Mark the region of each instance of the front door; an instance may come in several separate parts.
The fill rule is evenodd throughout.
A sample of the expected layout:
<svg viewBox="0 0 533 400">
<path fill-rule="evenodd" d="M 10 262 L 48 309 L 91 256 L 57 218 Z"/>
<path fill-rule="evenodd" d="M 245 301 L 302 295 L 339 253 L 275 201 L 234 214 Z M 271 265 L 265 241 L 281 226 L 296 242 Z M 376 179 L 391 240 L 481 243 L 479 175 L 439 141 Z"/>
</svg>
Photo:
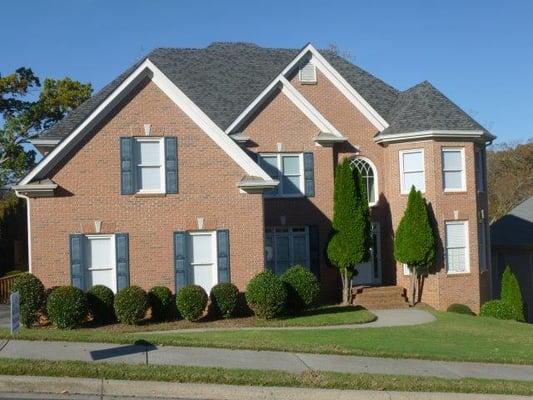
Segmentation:
<svg viewBox="0 0 533 400">
<path fill-rule="evenodd" d="M 109 288 L 116 293 L 116 268 L 114 235 L 87 235 L 85 242 L 85 253 L 86 261 L 85 282 L 86 290 L 96 285 L 103 285 Z"/>
<path fill-rule="evenodd" d="M 190 270 L 192 274 L 192 282 L 196 285 L 200 286 L 209 294 L 213 286 L 215 286 L 218 280 L 218 277 L 216 261 L 216 236 L 215 232 L 191 232 L 189 236 L 188 247 L 188 251 L 190 266 Z"/>
<path fill-rule="evenodd" d="M 359 264 L 356 268 L 356 274 L 353 280 L 353 285 L 378 285 L 382 283 L 381 247 L 381 243 L 380 226 L 378 222 L 372 223 L 371 240 L 370 258 L 367 262 Z"/>
</svg>

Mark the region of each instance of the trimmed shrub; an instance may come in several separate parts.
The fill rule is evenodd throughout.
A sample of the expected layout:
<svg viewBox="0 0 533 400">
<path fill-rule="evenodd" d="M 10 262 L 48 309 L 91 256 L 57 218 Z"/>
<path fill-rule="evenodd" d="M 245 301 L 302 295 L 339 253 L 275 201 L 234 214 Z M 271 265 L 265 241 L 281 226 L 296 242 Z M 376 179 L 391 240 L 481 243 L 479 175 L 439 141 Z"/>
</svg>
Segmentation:
<svg viewBox="0 0 533 400">
<path fill-rule="evenodd" d="M 269 271 L 265 271 L 258 274 L 248 282 L 246 293 L 246 299 L 249 306 L 259 318 L 267 319 L 271 319 L 281 315 L 285 310 L 287 298 L 287 291 L 284 284 L 276 275 Z"/>
<path fill-rule="evenodd" d="M 205 291 L 201 286 L 195 285 L 188 285 L 179 290 L 176 296 L 176 304 L 179 312 L 182 317 L 189 321 L 198 321 L 201 317 L 207 305 L 208 297 Z"/>
<path fill-rule="evenodd" d="M 20 297 L 20 316 L 22 324 L 29 329 L 38 319 L 39 317 L 39 312 L 45 305 L 46 298 L 45 295 L 45 289 L 41 281 L 33 275 L 29 273 L 22 273 L 16 277 L 12 287 L 12 292 L 18 292 Z"/>
<path fill-rule="evenodd" d="M 103 285 L 95 285 L 88 290 L 87 295 L 87 299 L 89 311 L 93 318 L 93 321 L 97 323 L 107 323 L 115 321 L 116 318 L 114 310 L 114 298 L 115 296 L 112 290 Z"/>
<path fill-rule="evenodd" d="M 175 316 L 175 310 L 172 292 L 169 288 L 162 286 L 156 286 L 151 289 L 148 293 L 148 299 L 151 310 L 152 319 L 155 321 L 159 321 L 172 320 Z"/>
<path fill-rule="evenodd" d="M 466 305 L 462 304 L 454 303 L 455 304 L 451 304 L 447 309 L 447 312 L 469 315 L 475 315 L 473 311 Z"/>
<path fill-rule="evenodd" d="M 285 283 L 287 291 L 287 305 L 290 310 L 295 313 L 301 312 L 302 310 L 310 308 L 317 304 L 320 294 L 320 286 L 318 280 L 314 274 L 304 267 L 299 265 L 297 265 L 290 268 L 280 277 L 281 281 Z"/>
<path fill-rule="evenodd" d="M 492 317 L 497 319 L 506 320 L 513 320 L 515 317 L 515 309 L 508 303 L 504 301 L 500 300 L 493 300 L 487 302 L 483 304 L 480 310 L 480 316 L 485 317 Z"/>
<path fill-rule="evenodd" d="M 130 286 L 119 291 L 116 295 L 114 301 L 114 307 L 115 313 L 119 322 L 132 325 L 139 323 L 144 318 L 148 305 L 148 297 L 146 292 L 141 288 L 137 286 Z"/>
<path fill-rule="evenodd" d="M 47 302 L 47 312 L 49 320 L 56 326 L 61 329 L 72 329 L 81 325 L 86 316 L 88 311 L 86 297 L 83 291 L 78 288 L 70 286 L 62 286 L 56 288 L 51 292 Z"/>
<path fill-rule="evenodd" d="M 514 310 L 514 320 L 521 322 L 525 322 L 524 310 L 524 306 L 521 292 L 518 280 L 516 278 L 509 265 L 507 265 L 504 271 L 502 276 L 501 289 L 501 300 L 511 305 Z"/>
<path fill-rule="evenodd" d="M 210 293 L 210 298 L 214 313 L 224 318 L 228 318 L 232 317 L 235 313 L 238 305 L 239 296 L 239 292 L 237 288 L 234 284 L 230 283 L 219 283 L 213 287 Z"/>
</svg>

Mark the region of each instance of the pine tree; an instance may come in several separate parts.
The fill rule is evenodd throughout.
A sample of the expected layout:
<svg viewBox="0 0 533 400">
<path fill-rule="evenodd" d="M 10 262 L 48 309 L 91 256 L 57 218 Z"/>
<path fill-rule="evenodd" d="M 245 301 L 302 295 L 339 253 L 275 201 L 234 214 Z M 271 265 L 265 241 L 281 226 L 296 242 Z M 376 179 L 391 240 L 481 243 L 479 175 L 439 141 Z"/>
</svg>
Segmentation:
<svg viewBox="0 0 533 400">
<path fill-rule="evenodd" d="M 334 210 L 332 235 L 327 247 L 327 255 L 332 264 L 339 269 L 343 286 L 343 303 L 348 304 L 351 300 L 351 280 L 357 264 L 364 262 L 369 258 L 370 238 L 370 224 L 368 204 L 366 192 L 362 179 L 357 169 L 352 170 L 348 159 L 344 159 L 336 168 L 334 188 Z"/>
<path fill-rule="evenodd" d="M 430 223 L 427 205 L 420 191 L 417 191 L 413 186 L 409 194 L 407 207 L 403 217 L 396 231 L 396 236 L 394 242 L 394 256 L 396 260 L 407 265 L 411 273 L 411 305 L 414 305 L 416 301 L 416 284 L 420 277 L 434 261 L 435 255 L 435 239 L 434 232 Z"/>
<path fill-rule="evenodd" d="M 524 311 L 524 307 L 520 288 L 519 283 L 511 269 L 509 265 L 507 265 L 504 271 L 502 276 L 501 287 L 501 300 L 511 305 L 515 313 L 514 319 L 521 322 L 525 322 Z"/>
</svg>

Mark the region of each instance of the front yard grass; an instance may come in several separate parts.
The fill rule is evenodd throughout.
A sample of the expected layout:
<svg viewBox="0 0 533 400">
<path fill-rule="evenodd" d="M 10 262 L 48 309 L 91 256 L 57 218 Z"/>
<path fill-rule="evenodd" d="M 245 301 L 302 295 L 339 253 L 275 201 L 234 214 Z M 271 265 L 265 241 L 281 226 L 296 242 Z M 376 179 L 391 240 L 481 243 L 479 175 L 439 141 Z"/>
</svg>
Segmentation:
<svg viewBox="0 0 533 400">
<path fill-rule="evenodd" d="M 299 387 L 310 388 L 397 391 L 449 392 L 495 394 L 533 395 L 533 382 L 473 379 L 467 378 L 461 379 L 363 374 L 347 374 L 327 372 L 305 372 L 300 374 L 275 371 L 268 371 L 157 365 L 137 365 L 121 364 L 119 369 L 116 364 L 73 361 L 54 361 L 7 359 L 0 358 L 0 375 L 18 375 L 97 378 L 129 380 L 204 383 L 258 386 Z"/>
<path fill-rule="evenodd" d="M 382 328 L 343 329 L 263 330 L 243 330 L 179 333 L 156 333 L 133 334 L 130 327 L 123 328 L 131 330 L 122 332 L 112 328 L 84 329 L 65 331 L 50 328 L 42 329 L 22 329 L 18 338 L 33 340 L 56 340 L 125 343 L 133 343 L 140 339 L 159 345 L 189 346 L 319 353 L 403 358 L 510 363 L 519 364 L 533 364 L 533 325 L 515 322 L 441 312 L 434 312 L 438 320 L 428 324 L 413 326 Z M 0 331 L 0 338 L 10 338 L 8 330 L 4 329 Z M 204 324 L 195 324 L 200 328 Z"/>
</svg>

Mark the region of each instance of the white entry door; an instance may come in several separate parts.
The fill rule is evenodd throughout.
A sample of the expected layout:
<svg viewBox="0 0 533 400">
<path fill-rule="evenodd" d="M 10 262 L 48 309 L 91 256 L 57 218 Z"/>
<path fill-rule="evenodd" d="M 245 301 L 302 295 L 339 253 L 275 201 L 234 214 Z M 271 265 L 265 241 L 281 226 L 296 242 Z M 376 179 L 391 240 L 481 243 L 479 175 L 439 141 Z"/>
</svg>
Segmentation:
<svg viewBox="0 0 533 400">
<path fill-rule="evenodd" d="M 188 251 L 190 266 L 190 271 L 192 274 L 192 282 L 196 285 L 200 286 L 209 294 L 213 286 L 217 284 L 218 279 L 217 264 L 216 236 L 215 232 L 191 232 L 189 236 Z"/>
<path fill-rule="evenodd" d="M 379 223 L 373 223 L 372 226 L 370 255 L 369 261 L 357 265 L 356 270 L 356 275 L 353 279 L 353 285 L 378 285 L 382 283 L 381 247 L 381 242 L 380 227 Z"/>
<path fill-rule="evenodd" d="M 85 282 L 86 290 L 96 285 L 103 285 L 109 288 L 116 293 L 116 273 L 115 246 L 114 235 L 88 235 L 85 241 L 85 263 L 86 267 L 85 278 Z"/>
</svg>

